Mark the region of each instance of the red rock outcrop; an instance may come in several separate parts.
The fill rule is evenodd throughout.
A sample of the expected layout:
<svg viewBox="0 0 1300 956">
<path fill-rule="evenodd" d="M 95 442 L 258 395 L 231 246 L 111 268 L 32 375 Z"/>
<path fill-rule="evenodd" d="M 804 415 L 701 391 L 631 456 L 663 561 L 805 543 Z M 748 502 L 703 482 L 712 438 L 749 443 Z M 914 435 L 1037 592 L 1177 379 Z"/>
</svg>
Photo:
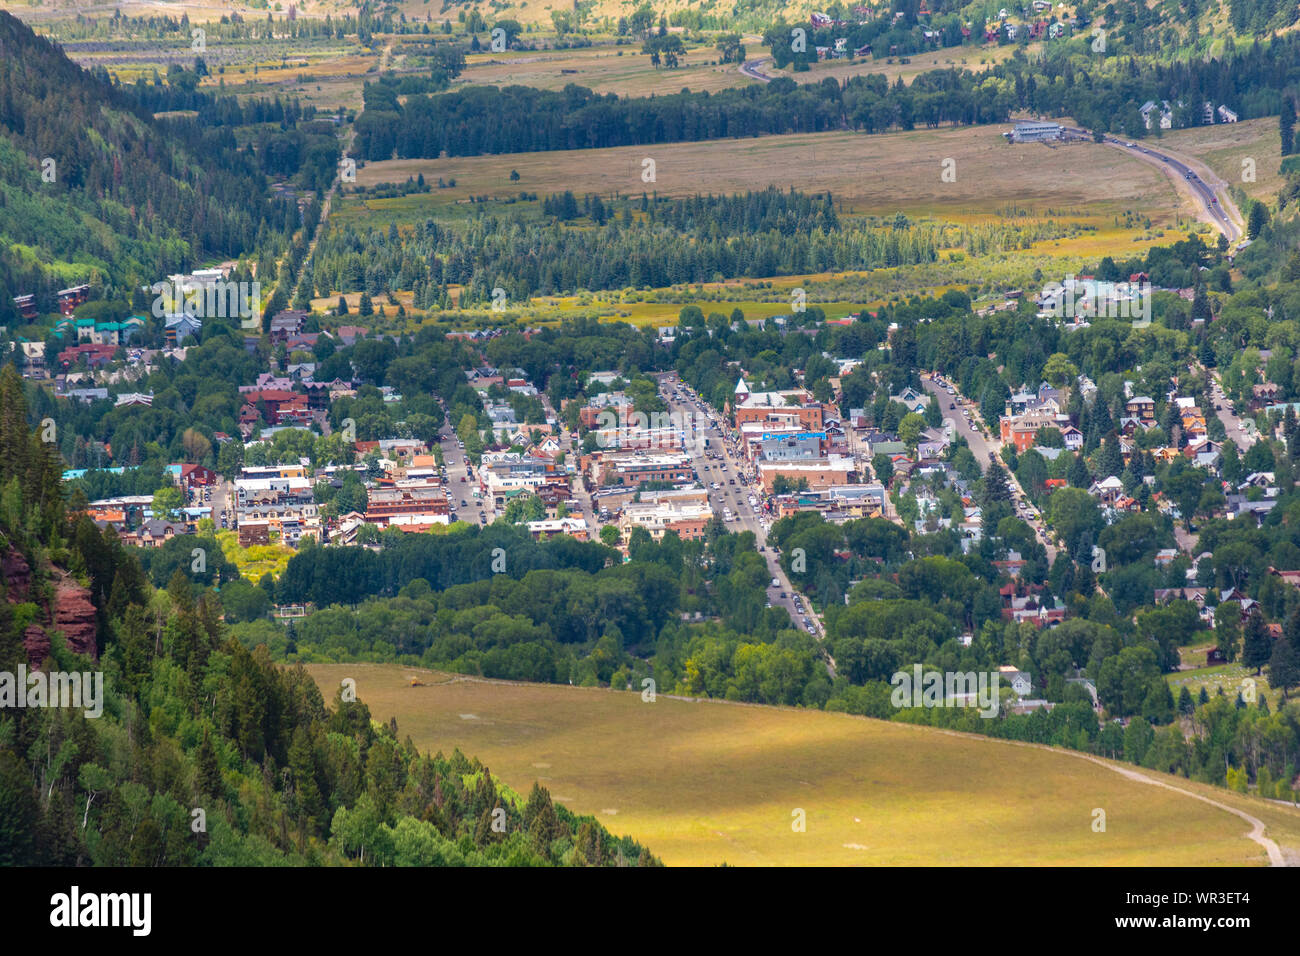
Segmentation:
<svg viewBox="0 0 1300 956">
<path fill-rule="evenodd" d="M 23 639 L 29 667 L 33 669 L 39 669 L 49 655 L 51 645 L 49 637 L 40 625 L 32 624 L 25 629 Z"/>
<path fill-rule="evenodd" d="M 90 599 L 88 590 L 66 579 L 57 587 L 52 626 L 64 634 L 67 647 L 74 652 L 97 659 L 96 630 L 96 610 Z"/>
<path fill-rule="evenodd" d="M 31 570 L 23 554 L 10 546 L 0 557 L 0 570 L 5 582 L 8 600 L 14 603 L 28 602 L 30 595 Z"/>
</svg>

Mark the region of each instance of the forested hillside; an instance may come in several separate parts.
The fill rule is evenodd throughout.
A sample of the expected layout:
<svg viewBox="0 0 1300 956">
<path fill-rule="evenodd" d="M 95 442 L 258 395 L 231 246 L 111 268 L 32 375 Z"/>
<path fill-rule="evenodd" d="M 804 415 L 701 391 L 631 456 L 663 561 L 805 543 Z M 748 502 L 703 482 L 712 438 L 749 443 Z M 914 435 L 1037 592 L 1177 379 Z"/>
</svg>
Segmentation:
<svg viewBox="0 0 1300 956">
<path fill-rule="evenodd" d="M 12 295 L 35 293 L 40 311 L 54 311 L 53 292 L 64 286 L 90 280 L 95 299 L 111 288 L 149 284 L 206 258 L 239 256 L 268 237 L 298 227 L 298 211 L 292 203 L 272 199 L 252 154 L 239 151 L 229 128 L 182 120 L 157 120 L 128 92 L 76 67 L 58 47 L 6 13 L 0 13 L 0 325 L 14 321 Z"/>
</svg>

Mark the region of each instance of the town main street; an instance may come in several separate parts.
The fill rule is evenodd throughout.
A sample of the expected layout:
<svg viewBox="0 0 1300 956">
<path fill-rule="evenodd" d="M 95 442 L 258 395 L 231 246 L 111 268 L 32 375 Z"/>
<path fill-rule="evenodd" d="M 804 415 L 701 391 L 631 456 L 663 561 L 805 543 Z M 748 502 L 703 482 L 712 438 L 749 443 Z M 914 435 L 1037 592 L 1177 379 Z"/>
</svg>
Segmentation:
<svg viewBox="0 0 1300 956">
<path fill-rule="evenodd" d="M 725 523 L 730 532 L 750 531 L 754 534 L 760 552 L 767 564 L 769 577 L 768 600 L 772 607 L 783 607 L 797 623 L 820 639 L 825 635 L 824 623 L 806 598 L 796 592 L 779 561 L 779 554 L 766 543 L 772 517 L 763 513 L 764 495 L 753 469 L 732 441 L 725 419 L 672 373 L 657 375 L 660 394 L 677 424 L 685 426 L 686 452 L 691 455 L 696 474 L 709 493 L 710 504 L 721 518 L 729 509 L 732 518 Z M 829 665 L 833 674 L 833 659 Z"/>
</svg>

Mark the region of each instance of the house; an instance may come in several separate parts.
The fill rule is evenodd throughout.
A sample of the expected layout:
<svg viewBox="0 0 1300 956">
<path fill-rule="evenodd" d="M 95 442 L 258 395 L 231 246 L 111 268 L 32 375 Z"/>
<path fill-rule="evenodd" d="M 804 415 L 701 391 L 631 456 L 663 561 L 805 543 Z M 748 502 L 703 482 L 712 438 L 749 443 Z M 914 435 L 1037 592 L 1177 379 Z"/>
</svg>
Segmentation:
<svg viewBox="0 0 1300 956">
<path fill-rule="evenodd" d="M 1232 520 L 1244 517 L 1253 518 L 1258 525 L 1277 504 L 1277 498 L 1251 502 L 1241 495 L 1228 495 L 1226 503 L 1227 519 Z"/>
<path fill-rule="evenodd" d="M 949 439 L 943 429 L 931 429 L 925 431 L 918 442 L 917 449 L 918 459 L 929 459 L 938 458 L 942 456 L 950 443 Z"/>
<path fill-rule="evenodd" d="M 1173 121 L 1173 111 L 1168 101 L 1161 101 L 1159 107 L 1159 115 L 1158 124 L 1161 129 L 1171 129 Z M 1139 108 L 1139 113 L 1143 120 L 1146 129 L 1151 130 L 1157 107 L 1156 101 L 1148 100 Z"/>
<path fill-rule="evenodd" d="M 190 337 L 197 337 L 202 327 L 202 320 L 189 311 L 177 313 L 169 313 L 164 316 L 164 337 L 168 346 L 177 346 Z"/>
<path fill-rule="evenodd" d="M 1064 130 L 1061 124 L 1044 122 L 1021 122 L 1015 124 L 1012 130 L 1003 134 L 1006 139 L 1013 143 L 1045 142 L 1058 140 L 1062 138 Z M 996 33 L 990 38 L 996 40 Z"/>
<path fill-rule="evenodd" d="M 1007 553 L 1007 557 L 1003 560 L 996 560 L 992 562 L 995 567 L 1013 579 L 1019 577 L 1026 563 L 1022 556 L 1019 552 L 1013 550 Z"/>
<path fill-rule="evenodd" d="M 1018 454 L 1023 453 L 1036 443 L 1039 428 L 1059 428 L 1060 424 L 1055 415 L 1043 413 L 1033 413 L 1025 415 L 1002 415 L 999 420 L 1000 440 L 1005 444 L 1010 443 L 1015 445 Z"/>
<path fill-rule="evenodd" d="M 1236 605 L 1240 612 L 1240 619 L 1244 623 L 1258 606 L 1257 602 L 1233 587 L 1222 593 L 1216 611 L 1220 607 L 1231 604 Z"/>
<path fill-rule="evenodd" d="M 1191 458 L 1193 463 L 1197 466 L 1206 468 L 1217 473 L 1223 444 L 1206 439 L 1186 446 L 1183 451 L 1185 456 Z"/>
<path fill-rule="evenodd" d="M 21 318 L 29 321 L 38 317 L 38 311 L 34 294 L 27 294 L 13 297 L 13 302 L 15 307 L 18 311 Z"/>
<path fill-rule="evenodd" d="M 61 290 L 56 293 L 59 308 L 61 313 L 66 316 L 71 316 L 76 307 L 88 301 L 90 288 L 87 283 Z"/>
<path fill-rule="evenodd" d="M 1159 606 L 1165 606 L 1177 600 L 1187 600 L 1195 604 L 1199 609 L 1204 607 L 1208 592 L 1206 588 L 1186 587 L 1182 588 L 1163 588 L 1154 590 L 1153 599 L 1154 603 Z"/>
<path fill-rule="evenodd" d="M 349 346 L 354 345 L 356 341 L 369 335 L 369 330 L 367 327 L 347 325 L 345 326 L 340 326 L 336 334 L 344 346 Z"/>
<path fill-rule="evenodd" d="M 1267 382 L 1252 386 L 1249 407 L 1251 412 L 1257 412 L 1270 405 L 1275 404 L 1281 392 L 1281 386 L 1275 383 Z"/>
<path fill-rule="evenodd" d="M 71 368 L 84 360 L 87 368 L 91 370 L 104 367 L 111 363 L 118 346 L 87 344 L 69 347 L 58 353 L 57 360 L 60 366 L 65 369 Z"/>
<path fill-rule="evenodd" d="M 142 522 L 141 526 L 136 531 L 125 531 L 121 533 L 120 539 L 123 544 L 139 547 L 159 548 L 167 541 L 179 534 L 186 534 L 187 530 L 184 525 L 155 518 L 149 518 Z"/>
<path fill-rule="evenodd" d="M 1154 559 L 1155 566 L 1158 568 L 1167 568 L 1177 558 L 1179 553 L 1177 549 L 1161 549 L 1156 552 Z"/>
<path fill-rule="evenodd" d="M 165 470 L 171 478 L 174 483 L 186 489 L 205 487 L 211 487 L 217 483 L 218 477 L 216 473 L 202 465 L 190 463 L 174 463 L 168 465 Z"/>
<path fill-rule="evenodd" d="M 1155 403 L 1152 398 L 1145 396 L 1136 396 L 1128 400 L 1125 405 L 1126 415 L 1138 418 L 1145 423 L 1151 423 L 1155 421 Z"/>
<path fill-rule="evenodd" d="M 1065 448 L 1073 452 L 1077 452 L 1083 447 L 1084 441 L 1084 437 L 1081 431 L 1073 425 L 1067 425 L 1061 432 Z"/>
<path fill-rule="evenodd" d="M 911 412 L 923 413 L 929 402 L 928 397 L 907 386 L 900 394 L 890 395 L 889 400 L 903 405 Z"/>
<path fill-rule="evenodd" d="M 309 313 L 301 310 L 285 309 L 274 314 L 271 319 L 269 333 L 271 341 L 276 344 L 283 344 L 289 338 L 300 334 Z"/>
<path fill-rule="evenodd" d="M 1100 481 L 1094 481 L 1088 489 L 1088 493 L 1094 497 L 1099 498 L 1104 505 L 1113 505 L 1116 499 L 1122 494 L 1123 488 L 1122 483 L 1118 477 L 1112 475 Z"/>
</svg>

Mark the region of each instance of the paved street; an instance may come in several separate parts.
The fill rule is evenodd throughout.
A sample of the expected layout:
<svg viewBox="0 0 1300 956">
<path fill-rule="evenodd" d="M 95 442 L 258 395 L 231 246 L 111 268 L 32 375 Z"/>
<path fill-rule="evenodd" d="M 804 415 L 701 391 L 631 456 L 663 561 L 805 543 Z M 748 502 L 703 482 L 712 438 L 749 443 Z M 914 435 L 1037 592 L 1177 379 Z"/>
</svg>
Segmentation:
<svg viewBox="0 0 1300 956">
<path fill-rule="evenodd" d="M 995 436 L 982 430 L 979 425 L 980 415 L 977 407 L 960 393 L 953 384 L 949 383 L 936 373 L 921 373 L 923 388 L 938 399 L 945 420 L 953 423 L 954 433 L 966 441 L 982 470 L 986 470 L 990 462 L 996 458 L 1003 464 L 1013 496 L 1013 505 L 1019 517 L 1031 526 L 1046 550 L 1049 563 L 1054 561 L 1058 549 L 1038 510 L 1025 494 L 1016 477 L 1000 460 L 1001 443 Z"/>
<path fill-rule="evenodd" d="M 754 532 L 761 553 L 766 560 L 770 577 L 776 579 L 777 585 L 768 587 L 768 599 L 772 606 L 785 608 L 795 622 L 807 630 L 803 622 L 806 617 L 818 639 L 824 637 L 824 624 L 807 599 L 796 593 L 778 560 L 779 554 L 767 546 L 767 534 L 771 521 L 763 512 L 764 497 L 750 464 L 745 461 L 731 441 L 723 418 L 710 406 L 702 402 L 674 374 L 658 375 L 661 396 L 678 419 L 692 423 L 687 434 L 688 450 L 701 483 L 709 489 L 711 505 L 721 518 L 729 508 L 732 518 L 724 523 L 732 533 L 746 530 Z M 698 415 L 708 416 L 702 434 L 693 430 Z"/>
<path fill-rule="evenodd" d="M 470 523 L 489 524 L 497 517 L 491 502 L 473 497 L 473 492 L 477 487 L 477 472 L 467 458 L 464 450 L 460 449 L 458 439 L 451 424 L 446 422 L 441 429 L 439 442 L 442 452 L 450 499 L 451 521 L 461 520 Z"/>
<path fill-rule="evenodd" d="M 1253 421 L 1244 420 L 1235 414 L 1228 399 L 1223 392 L 1218 372 L 1213 372 L 1211 382 L 1211 393 L 1214 404 L 1214 413 L 1224 425 L 1226 434 L 1237 446 L 1243 452 L 1254 444 L 1258 437 Z M 1199 370 L 1204 371 L 1203 367 L 1197 366 Z"/>
</svg>

